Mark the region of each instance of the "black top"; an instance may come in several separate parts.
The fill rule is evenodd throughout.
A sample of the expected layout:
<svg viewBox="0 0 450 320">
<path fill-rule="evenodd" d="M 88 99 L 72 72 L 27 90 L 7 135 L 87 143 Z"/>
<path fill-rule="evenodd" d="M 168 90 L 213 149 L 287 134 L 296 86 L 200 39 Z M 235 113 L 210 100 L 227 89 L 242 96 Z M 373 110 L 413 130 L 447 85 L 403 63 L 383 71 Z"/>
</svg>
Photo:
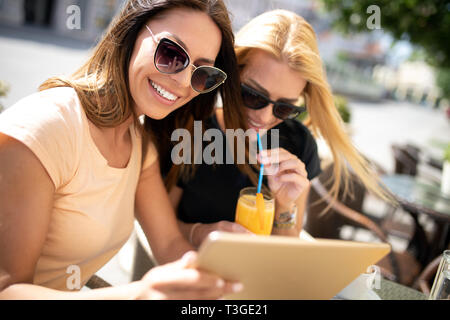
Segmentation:
<svg viewBox="0 0 450 320">
<path fill-rule="evenodd" d="M 248 177 L 241 172 L 235 164 L 219 164 L 209 165 L 204 163 L 197 165 L 195 175 L 187 181 L 178 181 L 177 185 L 184 190 L 178 209 L 178 218 L 185 223 L 211 223 L 223 220 L 234 221 L 236 206 L 240 190 L 246 187 L 254 186 Z M 301 123 L 295 120 L 286 120 L 273 128 L 279 130 L 279 147 L 285 149 L 299 158 L 305 164 L 309 181 L 321 172 L 316 142 L 307 128 Z M 221 129 L 214 115 L 205 124 L 205 128 L 212 128 Z M 270 147 L 270 129 L 266 135 L 262 137 L 263 145 Z M 161 164 L 163 177 L 167 173 L 172 163 Z M 265 144 L 266 136 L 269 136 L 268 144 Z M 224 148 L 223 155 L 225 155 L 226 142 Z M 266 186 L 268 181 L 264 180 Z M 223 137 L 225 142 L 225 133 Z"/>
</svg>

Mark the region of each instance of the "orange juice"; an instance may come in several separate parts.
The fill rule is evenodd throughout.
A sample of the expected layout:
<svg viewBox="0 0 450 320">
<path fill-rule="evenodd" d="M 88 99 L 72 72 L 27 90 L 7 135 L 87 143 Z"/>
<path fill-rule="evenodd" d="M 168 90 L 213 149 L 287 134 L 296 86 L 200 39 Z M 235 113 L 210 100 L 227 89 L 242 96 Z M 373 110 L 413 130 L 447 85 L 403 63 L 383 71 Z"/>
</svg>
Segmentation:
<svg viewBox="0 0 450 320">
<path fill-rule="evenodd" d="M 245 227 L 253 233 L 261 235 L 270 235 L 272 230 L 275 208 L 273 199 L 264 194 L 264 208 L 262 218 L 259 214 L 256 203 L 256 188 L 247 188 L 242 190 L 237 204 L 235 221 Z M 247 189 L 254 189 L 250 191 Z M 247 190 L 248 192 L 242 192 Z"/>
</svg>

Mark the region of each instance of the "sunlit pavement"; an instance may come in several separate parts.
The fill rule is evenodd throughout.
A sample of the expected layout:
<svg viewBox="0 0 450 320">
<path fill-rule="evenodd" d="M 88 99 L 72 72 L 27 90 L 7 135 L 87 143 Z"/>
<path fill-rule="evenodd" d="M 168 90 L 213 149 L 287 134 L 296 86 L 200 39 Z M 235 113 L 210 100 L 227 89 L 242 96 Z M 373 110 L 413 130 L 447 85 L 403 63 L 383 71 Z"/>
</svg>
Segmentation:
<svg viewBox="0 0 450 320">
<path fill-rule="evenodd" d="M 352 119 L 351 126 L 353 133 L 353 141 L 360 151 L 370 158 L 378 162 L 389 171 L 393 170 L 394 165 L 391 148 L 392 143 L 404 144 L 405 143 L 411 143 L 423 148 L 437 156 L 438 152 L 433 145 L 433 141 L 450 141 L 450 121 L 446 118 L 445 113 L 441 110 L 432 109 L 432 108 L 406 102 L 386 101 L 379 103 L 358 102 L 354 101 L 349 103 L 352 113 Z"/>
</svg>

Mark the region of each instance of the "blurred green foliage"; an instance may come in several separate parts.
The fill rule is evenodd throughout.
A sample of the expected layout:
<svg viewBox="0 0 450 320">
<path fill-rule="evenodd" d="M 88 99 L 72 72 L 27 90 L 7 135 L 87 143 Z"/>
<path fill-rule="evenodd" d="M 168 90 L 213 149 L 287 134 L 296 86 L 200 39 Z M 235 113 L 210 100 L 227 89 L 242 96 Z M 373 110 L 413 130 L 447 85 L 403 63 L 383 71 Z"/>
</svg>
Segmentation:
<svg viewBox="0 0 450 320">
<path fill-rule="evenodd" d="M 444 152 L 444 161 L 449 161 L 450 163 L 450 143 L 448 143 Z"/>
<path fill-rule="evenodd" d="M 307 111 L 302 113 L 296 118 L 296 119 L 301 122 L 304 122 L 308 117 L 308 113 Z"/>
<path fill-rule="evenodd" d="M 338 95 L 334 95 L 334 102 L 337 109 L 344 123 L 350 123 L 351 119 L 351 113 L 348 104 L 348 100 L 343 96 Z M 302 122 L 306 120 L 308 116 L 308 112 L 303 112 L 305 113 L 300 114 L 297 118 L 298 121 Z"/>
<path fill-rule="evenodd" d="M 436 84 L 440 87 L 442 91 L 442 95 L 446 98 L 450 99 L 450 68 L 440 68 L 442 69 L 437 69 Z"/>
<path fill-rule="evenodd" d="M 450 1 L 446 0 L 322 0 L 326 9 L 332 13 L 333 25 L 336 29 L 346 33 L 371 31 L 366 24 L 367 20 L 374 13 L 366 11 L 369 6 L 376 5 L 381 9 L 380 26 L 382 30 L 391 34 L 395 40 L 407 40 L 412 44 L 422 48 L 426 56 L 426 61 L 437 69 L 437 85 L 442 89 L 444 97 L 450 98 L 450 42 L 448 37 L 450 28 Z"/>
<path fill-rule="evenodd" d="M 351 115 L 350 110 L 348 106 L 348 102 L 346 98 L 342 96 L 338 95 L 335 95 L 334 97 L 334 101 L 340 115 L 344 123 L 350 123 L 351 119 Z"/>
<path fill-rule="evenodd" d="M 9 91 L 10 88 L 8 84 L 4 81 L 0 80 L 0 97 L 2 97 L 6 96 Z M 0 114 L 3 110 L 3 107 L 1 103 L 0 104 Z"/>
<path fill-rule="evenodd" d="M 446 0 L 332 0 L 322 0 L 327 10 L 332 11 L 333 23 L 337 28 L 347 33 L 352 32 L 371 31 L 367 28 L 366 21 L 372 15 L 366 11 L 369 6 L 376 5 L 380 8 L 381 18 L 381 29 L 390 33 L 396 40 L 408 40 L 413 44 L 418 45 L 424 48 L 433 64 L 437 66 L 450 67 L 450 41 L 448 41 L 448 32 L 450 29 L 450 2 Z M 361 19 L 354 19 L 355 15 Z M 358 20 L 360 23 L 353 23 Z"/>
</svg>

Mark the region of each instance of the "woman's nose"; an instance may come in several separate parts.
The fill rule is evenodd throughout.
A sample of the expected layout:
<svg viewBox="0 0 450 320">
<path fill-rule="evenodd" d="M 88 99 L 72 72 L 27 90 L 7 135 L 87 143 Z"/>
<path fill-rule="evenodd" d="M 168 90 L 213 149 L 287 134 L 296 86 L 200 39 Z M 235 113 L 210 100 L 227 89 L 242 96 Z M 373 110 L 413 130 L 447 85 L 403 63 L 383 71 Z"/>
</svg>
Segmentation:
<svg viewBox="0 0 450 320">
<path fill-rule="evenodd" d="M 255 112 L 255 118 L 257 118 L 253 120 L 260 122 L 266 124 L 271 122 L 273 118 L 273 105 L 272 103 L 261 109 L 253 111 Z"/>
<path fill-rule="evenodd" d="M 180 72 L 170 75 L 171 78 L 176 81 L 179 85 L 179 86 L 184 88 L 190 86 L 192 71 L 192 66 L 190 66 Z"/>
</svg>

